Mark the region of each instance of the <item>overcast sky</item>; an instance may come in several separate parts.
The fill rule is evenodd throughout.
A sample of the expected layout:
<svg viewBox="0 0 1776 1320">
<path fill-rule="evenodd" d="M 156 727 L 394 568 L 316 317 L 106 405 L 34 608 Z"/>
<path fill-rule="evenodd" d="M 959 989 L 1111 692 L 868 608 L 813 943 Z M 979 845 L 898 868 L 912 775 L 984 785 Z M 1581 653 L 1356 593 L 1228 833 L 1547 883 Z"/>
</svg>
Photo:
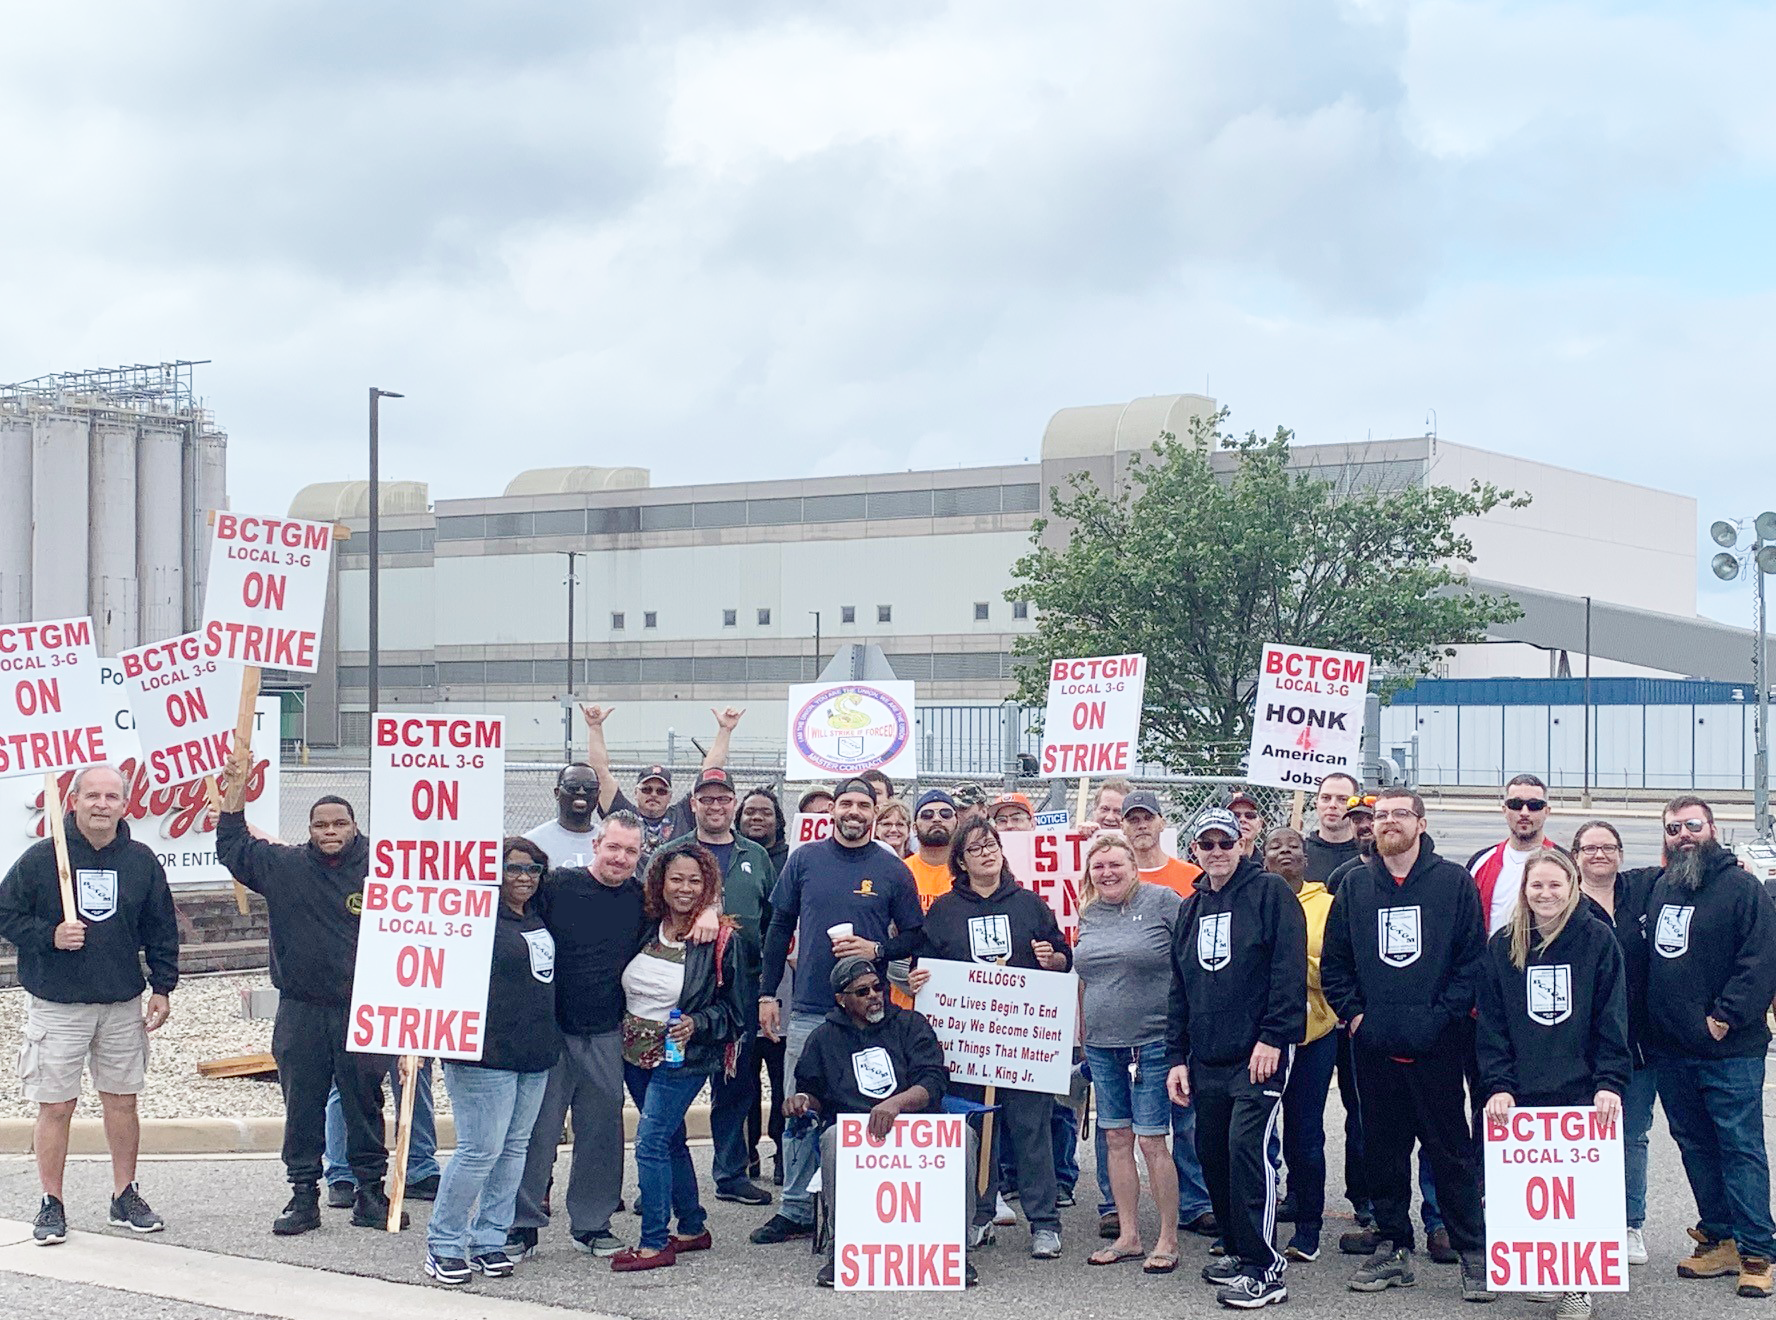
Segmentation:
<svg viewBox="0 0 1776 1320">
<path fill-rule="evenodd" d="M 384 476 L 430 481 L 433 498 L 497 493 L 521 468 L 578 463 L 650 466 L 655 485 L 1033 459 L 1056 408 L 1205 388 L 1230 406 L 1237 428 L 1292 425 L 1305 443 L 1423 433 L 1528 456 L 1699 496 L 1702 520 L 1776 505 L 1769 413 L 1776 320 L 1776 91 L 1768 71 L 1776 14 L 1753 3 L 1190 3 L 558 3 L 1 3 L 0 121 L 9 166 L 0 197 L 0 380 L 123 362 L 206 357 L 198 388 L 228 430 L 234 507 L 280 511 L 305 482 L 363 477 L 365 387 L 405 391 L 384 409 Z M 1750 592 L 1707 584 L 1702 609 L 1745 622 Z"/>
</svg>

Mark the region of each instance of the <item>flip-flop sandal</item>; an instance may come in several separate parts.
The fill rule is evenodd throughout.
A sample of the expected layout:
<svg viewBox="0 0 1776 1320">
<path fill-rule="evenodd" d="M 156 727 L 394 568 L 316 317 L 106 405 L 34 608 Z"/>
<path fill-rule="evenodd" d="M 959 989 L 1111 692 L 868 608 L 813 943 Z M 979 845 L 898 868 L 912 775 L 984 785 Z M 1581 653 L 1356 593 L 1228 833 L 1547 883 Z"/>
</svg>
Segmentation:
<svg viewBox="0 0 1776 1320">
<path fill-rule="evenodd" d="M 1158 1275 L 1170 1274 L 1178 1268 L 1181 1258 L 1177 1255 L 1156 1252 L 1149 1256 L 1143 1266 L 1143 1272 L 1147 1274 Z"/>
<path fill-rule="evenodd" d="M 1125 1251 L 1118 1251 L 1112 1247 L 1102 1248 L 1087 1257 L 1087 1264 L 1095 1266 L 1108 1266 L 1130 1260 L 1143 1258 L 1147 1254 L 1144 1249 Z"/>
</svg>

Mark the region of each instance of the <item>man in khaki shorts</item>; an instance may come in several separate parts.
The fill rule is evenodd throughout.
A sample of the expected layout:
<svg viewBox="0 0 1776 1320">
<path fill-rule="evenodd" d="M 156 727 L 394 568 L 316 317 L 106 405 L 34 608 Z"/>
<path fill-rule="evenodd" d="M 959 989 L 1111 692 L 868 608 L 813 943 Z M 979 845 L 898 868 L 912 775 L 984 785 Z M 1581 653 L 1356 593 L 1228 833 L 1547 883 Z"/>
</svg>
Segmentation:
<svg viewBox="0 0 1776 1320">
<path fill-rule="evenodd" d="M 82 1072 L 89 1069 L 100 1096 L 115 1185 L 108 1223 L 146 1234 L 165 1227 L 135 1186 L 140 1131 L 135 1102 L 145 1080 L 149 1033 L 163 1025 L 170 1013 L 168 996 L 177 983 L 179 943 L 174 906 L 164 871 L 151 848 L 132 839 L 124 819 L 128 786 L 110 765 L 80 771 L 73 782 L 66 835 L 77 917 L 64 922 L 53 840 L 46 838 L 28 849 L 0 882 L 0 936 L 18 946 L 18 977 L 29 997 L 19 1067 L 24 1097 L 38 1103 L 34 1145 L 43 1195 L 33 1235 L 39 1246 L 60 1243 L 68 1233 L 62 1186 L 71 1120 L 81 1092 Z M 142 954 L 150 971 L 146 986 L 141 969 Z"/>
</svg>

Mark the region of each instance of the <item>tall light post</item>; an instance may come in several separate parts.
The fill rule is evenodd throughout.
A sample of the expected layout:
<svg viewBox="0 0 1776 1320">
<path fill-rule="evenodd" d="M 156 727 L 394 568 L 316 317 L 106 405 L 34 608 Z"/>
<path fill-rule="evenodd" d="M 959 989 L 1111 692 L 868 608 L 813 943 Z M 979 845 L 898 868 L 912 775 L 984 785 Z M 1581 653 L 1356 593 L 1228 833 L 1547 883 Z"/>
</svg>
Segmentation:
<svg viewBox="0 0 1776 1320">
<path fill-rule="evenodd" d="M 1754 787 L 1755 832 L 1760 842 L 1770 838 L 1769 775 L 1769 681 L 1767 669 L 1767 624 L 1764 578 L 1776 572 L 1776 512 L 1765 511 L 1752 520 L 1753 543 L 1743 550 L 1737 548 L 1747 520 L 1718 520 L 1711 525 L 1711 538 L 1724 549 L 1713 557 L 1710 568 L 1722 581 L 1733 581 L 1746 572 L 1755 578 L 1755 614 L 1754 677 L 1757 689 L 1755 724 Z"/>
<path fill-rule="evenodd" d="M 821 612 L 816 610 L 809 610 L 814 619 L 814 641 L 815 647 L 813 680 L 818 681 L 820 671 L 821 635 Z"/>
<path fill-rule="evenodd" d="M 380 620 L 379 606 L 380 586 L 380 551 L 379 402 L 381 398 L 402 398 L 402 394 L 371 387 L 369 391 L 369 448 L 368 539 L 369 572 L 368 591 L 368 718 L 373 718 L 379 706 Z"/>
<path fill-rule="evenodd" d="M 565 583 L 567 590 L 566 633 L 567 667 L 567 681 L 564 716 L 564 763 L 573 762 L 573 717 L 575 704 L 575 659 L 574 648 L 575 594 L 577 583 L 575 568 L 577 556 L 580 552 L 567 551 L 567 576 Z"/>
</svg>

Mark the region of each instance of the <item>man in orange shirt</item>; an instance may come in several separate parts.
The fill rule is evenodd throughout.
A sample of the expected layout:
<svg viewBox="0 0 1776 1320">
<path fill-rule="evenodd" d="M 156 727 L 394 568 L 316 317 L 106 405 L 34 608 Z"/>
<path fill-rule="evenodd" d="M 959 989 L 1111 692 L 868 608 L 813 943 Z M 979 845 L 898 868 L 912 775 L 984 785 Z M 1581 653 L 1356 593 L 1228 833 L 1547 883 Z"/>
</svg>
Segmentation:
<svg viewBox="0 0 1776 1320">
<path fill-rule="evenodd" d="M 950 847 L 959 823 L 955 802 L 949 793 L 941 789 L 930 789 L 920 796 L 915 806 L 913 826 L 917 850 L 904 860 L 915 880 L 922 909 L 927 911 L 935 899 L 951 890 L 953 878 L 949 865 Z"/>
<path fill-rule="evenodd" d="M 1163 885 L 1187 899 L 1194 893 L 1196 882 L 1203 872 L 1194 864 L 1166 854 L 1161 847 L 1161 839 L 1166 823 L 1157 795 L 1149 790 L 1142 789 L 1128 794 L 1122 805 L 1122 826 L 1133 848 L 1142 880 Z"/>
</svg>

